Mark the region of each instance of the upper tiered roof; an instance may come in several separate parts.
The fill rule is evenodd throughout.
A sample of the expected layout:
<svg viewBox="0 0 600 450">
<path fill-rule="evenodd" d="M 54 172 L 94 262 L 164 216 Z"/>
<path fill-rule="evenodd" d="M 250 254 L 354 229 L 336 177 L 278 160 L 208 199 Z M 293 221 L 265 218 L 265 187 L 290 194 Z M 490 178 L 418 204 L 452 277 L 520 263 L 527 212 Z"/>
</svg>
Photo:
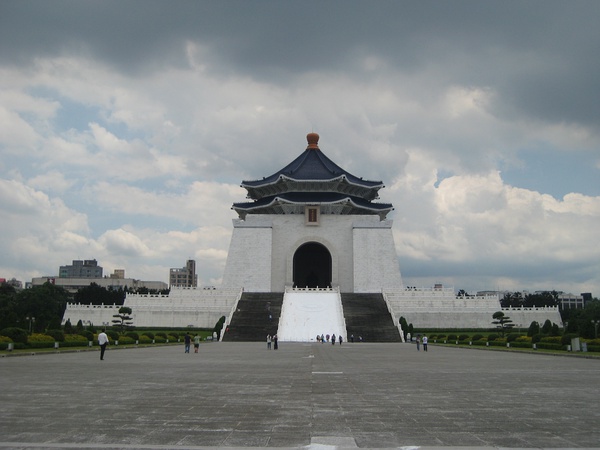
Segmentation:
<svg viewBox="0 0 600 450">
<path fill-rule="evenodd" d="M 260 180 L 242 182 L 241 186 L 248 190 L 248 197 L 255 202 L 235 203 L 233 207 L 243 219 L 247 213 L 260 214 L 303 214 L 305 205 L 321 205 L 321 214 L 378 214 L 383 219 L 393 208 L 391 204 L 370 203 L 377 198 L 379 189 L 385 187 L 381 181 L 370 181 L 357 177 L 341 168 L 327 157 L 319 148 L 318 143 L 319 137 L 318 133 L 309 133 L 307 137 L 308 145 L 305 151 L 284 168 L 273 174 Z"/>
</svg>

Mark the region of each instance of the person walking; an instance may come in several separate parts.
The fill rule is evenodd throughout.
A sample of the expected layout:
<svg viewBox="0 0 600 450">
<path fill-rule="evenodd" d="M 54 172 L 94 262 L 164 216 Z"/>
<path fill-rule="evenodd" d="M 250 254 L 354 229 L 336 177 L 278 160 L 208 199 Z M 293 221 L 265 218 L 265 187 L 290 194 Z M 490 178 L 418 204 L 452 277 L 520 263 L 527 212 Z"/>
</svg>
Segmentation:
<svg viewBox="0 0 600 450">
<path fill-rule="evenodd" d="M 421 340 L 420 336 L 417 335 L 416 339 L 416 343 L 417 351 L 420 351 L 420 338 Z"/>
<path fill-rule="evenodd" d="M 273 346 L 274 350 L 277 350 L 278 348 L 278 338 L 276 333 L 273 337 Z"/>
<path fill-rule="evenodd" d="M 199 334 L 196 334 L 194 338 L 194 349 L 195 353 L 198 353 L 199 351 L 199 347 L 201 339 L 201 338 Z"/>
<path fill-rule="evenodd" d="M 100 354 L 100 360 L 103 360 L 106 348 L 109 342 L 109 339 L 105 331 L 105 329 L 103 329 L 101 333 L 98 336 L 98 345 L 99 343 L 101 353 Z"/>
<path fill-rule="evenodd" d="M 272 338 L 270 334 L 268 334 L 266 338 L 267 345 L 267 349 L 271 349 Z"/>
<path fill-rule="evenodd" d="M 343 339 L 342 335 L 339 335 L 338 340 L 339 340 L 339 344 L 342 345 Z"/>
<path fill-rule="evenodd" d="M 190 353 L 191 337 L 188 332 L 187 334 L 186 332 L 184 339 L 185 354 L 186 353 Z"/>
<path fill-rule="evenodd" d="M 333 334 L 331 339 L 332 345 L 335 345 L 336 340 L 336 336 L 337 335 Z"/>
<path fill-rule="evenodd" d="M 428 339 L 426 335 L 424 335 L 423 338 L 423 349 L 426 353 L 427 352 L 428 344 Z"/>
</svg>

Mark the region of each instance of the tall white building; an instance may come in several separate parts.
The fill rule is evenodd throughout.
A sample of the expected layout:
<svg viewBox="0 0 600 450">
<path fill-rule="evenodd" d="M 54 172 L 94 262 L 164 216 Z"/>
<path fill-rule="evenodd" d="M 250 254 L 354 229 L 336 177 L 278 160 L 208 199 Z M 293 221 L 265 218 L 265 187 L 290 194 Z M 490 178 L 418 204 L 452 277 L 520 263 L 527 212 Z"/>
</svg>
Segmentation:
<svg viewBox="0 0 600 450">
<path fill-rule="evenodd" d="M 234 203 L 232 208 L 239 216 L 233 220 L 233 230 L 221 287 L 198 289 L 195 283 L 195 262 L 189 261 L 184 269 L 172 269 L 170 278 L 171 292 L 166 296 L 128 295 L 124 305 L 132 307 L 135 326 L 183 326 L 212 327 L 219 317 L 226 316 L 225 329 L 243 328 L 234 316 L 258 306 L 260 311 L 249 312 L 248 322 L 267 321 L 269 327 L 293 323 L 293 318 L 283 316 L 284 312 L 312 309 L 308 303 L 291 308 L 285 297 L 303 290 L 312 294 L 335 294 L 340 302 L 349 299 L 340 310 L 342 315 L 340 322 L 349 329 L 357 324 L 356 315 L 366 314 L 364 305 L 383 304 L 383 310 L 375 309 L 380 316 L 389 316 L 391 323 L 397 326 L 401 316 L 418 328 L 490 328 L 493 314 L 501 309 L 498 295 L 457 296 L 452 288 L 437 286 L 420 288 L 403 286 L 392 230 L 392 221 L 386 217 L 393 207 L 390 203 L 377 203 L 384 182 L 367 180 L 347 172 L 327 157 L 318 146 L 319 134 L 309 133 L 307 137 L 308 145 L 302 153 L 281 170 L 260 179 L 241 182 L 250 201 Z M 514 308 L 507 314 L 519 328 L 526 327 L 533 321 L 543 322 L 547 319 L 561 325 L 558 308 Z M 269 324 L 277 296 L 282 313 L 281 322 Z M 88 308 L 71 306 L 68 310 L 71 314 L 84 316 L 95 313 Z M 109 310 L 96 311 L 96 317 L 111 314 Z M 347 317 L 355 324 L 348 324 Z"/>
<path fill-rule="evenodd" d="M 403 287 L 391 229 L 392 221 L 385 218 L 393 208 L 391 204 L 375 202 L 379 192 L 384 186 L 383 182 L 367 180 L 349 173 L 328 158 L 318 147 L 319 134 L 309 133 L 307 149 L 285 167 L 271 175 L 255 181 L 243 181 L 241 186 L 247 190 L 251 202 L 235 203 L 233 207 L 240 217 L 233 221 L 233 232 L 223 279 L 223 287 L 239 287 L 252 292 L 284 292 L 286 287 L 332 287 L 344 292 L 380 292 L 384 288 L 397 289 Z"/>
</svg>

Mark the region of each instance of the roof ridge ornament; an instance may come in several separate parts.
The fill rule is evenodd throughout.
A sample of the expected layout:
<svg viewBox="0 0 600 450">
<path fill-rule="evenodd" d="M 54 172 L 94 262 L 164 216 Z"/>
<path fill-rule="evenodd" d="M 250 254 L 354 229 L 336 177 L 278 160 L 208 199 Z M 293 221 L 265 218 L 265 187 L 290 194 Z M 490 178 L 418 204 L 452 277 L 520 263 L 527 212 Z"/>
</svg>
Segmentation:
<svg viewBox="0 0 600 450">
<path fill-rule="evenodd" d="M 307 135 L 307 140 L 308 144 L 307 149 L 319 149 L 318 143 L 319 139 L 319 135 L 316 133 L 312 132 L 308 134 Z"/>
</svg>

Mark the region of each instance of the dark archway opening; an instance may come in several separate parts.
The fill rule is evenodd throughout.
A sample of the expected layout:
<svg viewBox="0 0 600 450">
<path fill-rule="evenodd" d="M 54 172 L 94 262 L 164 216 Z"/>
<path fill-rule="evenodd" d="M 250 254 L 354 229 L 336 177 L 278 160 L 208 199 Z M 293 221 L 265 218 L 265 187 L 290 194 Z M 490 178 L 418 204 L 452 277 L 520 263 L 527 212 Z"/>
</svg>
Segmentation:
<svg viewBox="0 0 600 450">
<path fill-rule="evenodd" d="M 297 249 L 294 255 L 293 262 L 293 283 L 295 287 L 304 288 L 304 287 L 315 288 L 320 288 L 331 287 L 332 275 L 332 263 L 331 254 L 325 246 L 318 243 L 313 242 L 304 244 Z"/>
</svg>

